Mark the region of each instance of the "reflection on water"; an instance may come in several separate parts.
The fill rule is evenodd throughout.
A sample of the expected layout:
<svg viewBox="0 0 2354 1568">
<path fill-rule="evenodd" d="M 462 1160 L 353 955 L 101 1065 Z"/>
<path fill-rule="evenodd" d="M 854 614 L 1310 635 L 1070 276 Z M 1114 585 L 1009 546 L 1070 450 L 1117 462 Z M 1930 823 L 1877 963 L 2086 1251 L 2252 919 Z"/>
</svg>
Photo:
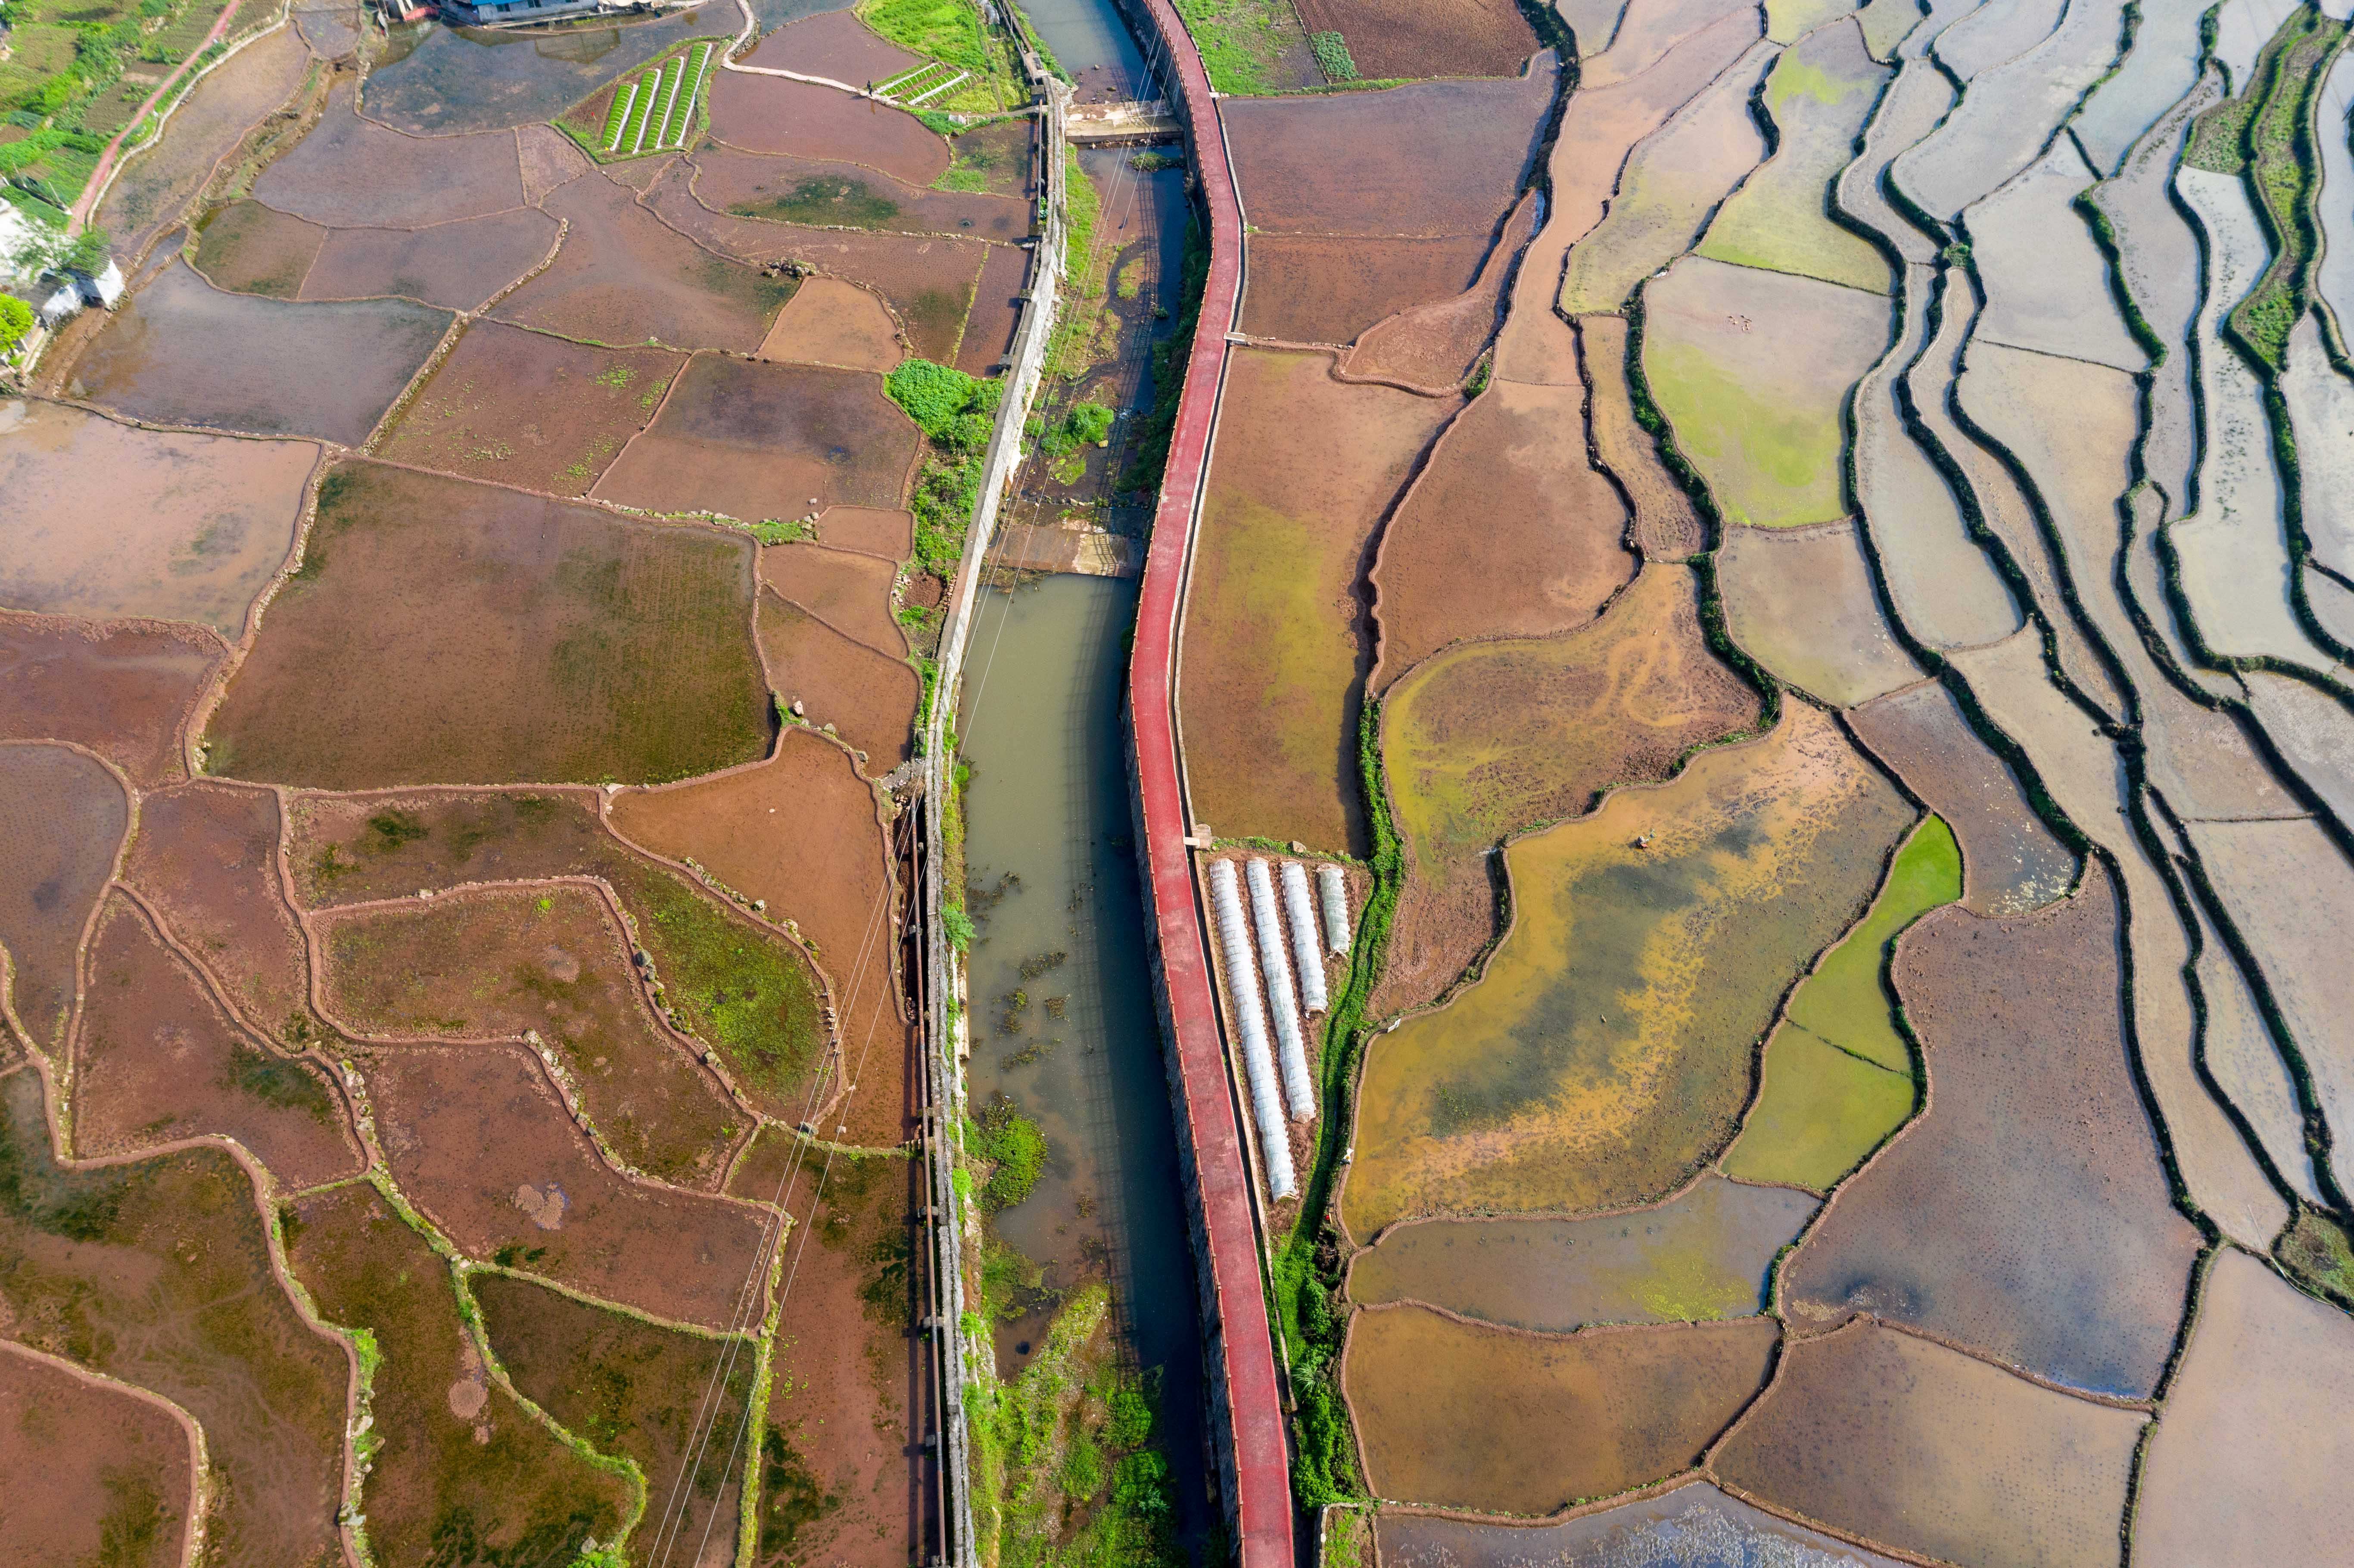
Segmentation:
<svg viewBox="0 0 2354 1568">
<path fill-rule="evenodd" d="M 975 769 L 966 800 L 968 867 L 979 934 L 970 954 L 971 1102 L 980 1108 L 1002 1093 L 1040 1123 L 1052 1147 L 1047 1170 L 1030 1198 L 996 1218 L 998 1234 L 1047 1269 L 1046 1283 L 1065 1289 L 1092 1277 L 1109 1281 L 1121 1327 L 1140 1367 L 1161 1369 L 1164 1448 L 1177 1470 L 1189 1536 L 1203 1523 L 1202 1354 L 1173 1124 L 1146 958 L 1142 902 L 1134 858 L 1119 700 L 1137 588 L 1129 581 L 1055 575 L 1011 595 L 992 592 L 981 600 L 968 662 L 964 754 Z M 1044 1338 L 1044 1311 L 1000 1327 L 1000 1372 L 1016 1376 Z"/>
<path fill-rule="evenodd" d="M 647 19 L 628 18 L 534 30 L 453 29 L 431 21 L 389 28 L 386 51 L 369 72 L 361 94 L 365 116 L 412 134 L 448 134 L 504 129 L 550 120 L 618 75 L 646 62 L 687 38 L 730 36 L 741 26 L 741 14 L 733 4 L 711 3 Z"/>
</svg>

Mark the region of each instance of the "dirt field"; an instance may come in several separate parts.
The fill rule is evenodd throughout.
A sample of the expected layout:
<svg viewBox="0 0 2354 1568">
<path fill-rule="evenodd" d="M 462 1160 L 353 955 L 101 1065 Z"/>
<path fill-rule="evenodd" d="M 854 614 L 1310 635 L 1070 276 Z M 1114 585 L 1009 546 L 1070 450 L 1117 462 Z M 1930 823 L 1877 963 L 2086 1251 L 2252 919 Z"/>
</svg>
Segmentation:
<svg viewBox="0 0 2354 1568">
<path fill-rule="evenodd" d="M 471 1256 L 493 1260 L 506 1247 L 517 1265 L 582 1291 L 673 1319 L 724 1329 L 758 1248 L 759 1223 L 750 1208 L 623 1180 L 598 1160 L 528 1053 L 516 1046 L 418 1047 L 374 1051 L 362 1065 L 394 1177 L 416 1205 Z"/>
<path fill-rule="evenodd" d="M 357 117 L 354 85 L 337 85 L 319 122 L 299 143 L 263 172 L 254 187 L 255 198 L 285 213 L 335 227 L 408 228 L 487 215 L 524 205 L 516 140 L 504 132 L 416 139 Z M 386 169 L 398 169 L 401 178 L 382 178 Z"/>
<path fill-rule="evenodd" d="M 905 511 L 849 507 L 825 508 L 816 524 L 816 538 L 822 543 L 836 549 L 855 550 L 905 562 L 913 551 L 913 514 Z"/>
<path fill-rule="evenodd" d="M 10 1552 L 27 1563 L 104 1563 L 111 1568 L 175 1568 L 180 1563 L 194 1482 L 194 1458 L 188 1436 L 173 1414 L 146 1399 L 91 1383 L 0 1345 L 0 1473 L 7 1474 L 16 1502 L 7 1514 Z"/>
<path fill-rule="evenodd" d="M 1670 784 L 1612 795 L 1598 811 L 1515 843 L 1506 853 L 1516 917 L 1480 979 L 1445 1010 L 1410 1019 L 1371 1049 L 1360 1093 L 1355 1159 L 1342 1195 L 1351 1234 L 1368 1238 L 1394 1220 L 1427 1213 L 1582 1213 L 1656 1201 L 1728 1141 L 1753 1088 L 1753 1051 L 1791 981 L 1863 910 L 1913 813 L 1899 794 L 1816 709 L 1791 703 L 1772 735 L 1750 745 L 1703 752 Z"/>
<path fill-rule="evenodd" d="M 1755 723 L 1760 708 L 1755 692 L 1708 652 L 1700 625 L 1696 582 L 1684 567 L 1646 568 L 1595 625 L 1556 640 L 1469 644 L 1433 659 L 1392 689 L 1382 717 L 1383 754 L 1391 802 L 1413 869 L 1392 936 L 1390 963 L 1375 1003 L 1383 1012 L 1429 999 L 1451 982 L 1495 931 L 1494 895 L 1474 857 L 1511 832 L 1590 810 L 1596 792 L 1617 784 L 1665 779 L 1690 749 Z"/>
<path fill-rule="evenodd" d="M 1249 280 L 1243 304 L 1242 330 L 1254 336 L 1294 343 L 1345 344 L 1400 313 L 1454 301 L 1474 286 L 1491 248 L 1486 234 L 1416 239 L 1257 233 L 1247 239 Z"/>
<path fill-rule="evenodd" d="M 216 291 L 186 266 L 174 265 L 127 301 L 71 368 L 90 401 L 145 421 L 275 435 L 312 435 L 355 445 L 362 441 L 443 336 L 452 319 L 450 313 L 397 300 L 301 304 Z"/>
<path fill-rule="evenodd" d="M 792 283 L 714 256 L 634 204 L 629 189 L 602 175 L 584 175 L 548 194 L 542 209 L 571 226 L 566 241 L 550 266 L 498 305 L 498 318 L 578 339 L 620 345 L 655 342 L 680 349 L 721 348 L 748 353 L 758 346 L 792 291 Z"/>
<path fill-rule="evenodd" d="M 323 922 L 323 1004 L 343 1028 L 379 1038 L 521 1037 L 529 1030 L 555 1050 L 576 1087 L 583 1109 L 616 1156 L 648 1175 L 683 1186 L 715 1189 L 746 1119 L 718 1082 L 658 1026 L 630 969 L 629 945 L 600 896 L 578 884 L 464 892 Z"/>
<path fill-rule="evenodd" d="M 258 201 L 245 200 L 217 210 L 201 222 L 193 251 L 184 250 L 191 264 L 217 288 L 286 300 L 296 299 L 329 231 L 317 225 L 284 214 Z"/>
<path fill-rule="evenodd" d="M 289 1189 L 356 1175 L 365 1160 L 348 1129 L 344 1101 L 314 1065 L 269 1054 L 239 1032 L 211 999 L 198 976 L 167 948 L 145 916 L 119 894 L 110 898 L 90 948 L 84 1015 L 76 1032 L 74 1107 L 76 1153 L 84 1158 L 133 1151 L 198 1135 L 227 1135 L 251 1151 Z"/>
<path fill-rule="evenodd" d="M 1030 271 L 1028 252 L 1002 244 L 991 249 L 975 288 L 974 300 L 959 348 L 958 367 L 975 376 L 991 375 L 1006 362 L 1020 319 L 1020 302 L 1015 297 L 1024 291 Z"/>
<path fill-rule="evenodd" d="M 370 1380 L 372 1431 L 381 1441 L 363 1490 L 369 1542 L 382 1561 L 425 1562 L 460 1542 L 480 1561 L 555 1561 L 616 1534 L 628 1502 L 626 1480 L 595 1469 L 540 1426 L 494 1382 L 462 1319 L 446 1265 L 372 1186 L 362 1182 L 300 1201 L 287 1227 L 291 1263 L 328 1321 L 371 1332 L 381 1358 Z"/>
<path fill-rule="evenodd" d="M 769 33 L 746 58 L 748 64 L 823 77 L 853 84 L 873 86 L 921 64 L 922 58 L 885 42 L 847 9 L 804 17 Z"/>
<path fill-rule="evenodd" d="M 70 408 L 27 400 L 22 418 L 0 444 L 0 486 L 15 502 L 8 565 L 0 570 L 0 599 L 13 609 L 94 618 L 144 617 L 200 622 L 233 640 L 242 634 L 252 600 L 292 550 L 304 486 L 320 453 L 308 442 L 259 442 L 135 429 Z"/>
<path fill-rule="evenodd" d="M 1784 682 L 1835 706 L 1847 707 L 1919 681 L 1925 674 L 1897 642 L 1881 609 L 1857 525 L 1844 522 L 1802 530 L 1729 529 L 1716 557 L 1728 629 L 1735 643 Z"/>
<path fill-rule="evenodd" d="M 1634 513 L 1632 536 L 1635 546 L 1650 561 L 1683 560 L 1708 546 L 1707 528 L 1681 486 L 1663 466 L 1653 438 L 1635 419 L 1627 375 L 1627 323 L 1614 315 L 1583 317 L 1577 327 L 1578 364 L 1589 391 L 1589 426 L 1597 456 L 1630 498 Z"/>
<path fill-rule="evenodd" d="M 2090 1568 L 2115 1563 L 2133 1452 L 2145 1416 L 2045 1391 L 1982 1361 L 1875 1324 L 1859 1323 L 1826 1339 L 1793 1342 L 1773 1388 L 1712 1457 L 1716 1476 L 1760 1499 L 1850 1532 L 1938 1557 Z"/>
<path fill-rule="evenodd" d="M 217 160 L 231 151 L 249 129 L 294 94 L 312 61 L 291 28 L 259 39 L 198 81 L 174 112 L 168 134 L 124 163 L 99 207 L 96 222 L 111 235 L 121 258 L 140 258 L 164 230 L 178 221 L 183 209 L 209 177 Z"/>
<path fill-rule="evenodd" d="M 153 786 L 183 776 L 177 729 L 222 650 L 212 639 L 187 628 L 158 624 L 99 623 L 0 613 L 0 739 L 57 738 L 87 746 L 124 769 L 137 785 Z"/>
<path fill-rule="evenodd" d="M 771 685 L 788 705 L 800 701 L 811 727 L 832 727 L 854 749 L 864 754 L 866 773 L 879 778 L 912 755 L 913 726 L 921 694 L 921 679 L 911 665 L 865 647 L 769 592 L 763 594 L 759 615 L 759 642 Z"/>
<path fill-rule="evenodd" d="M 949 144 L 909 113 L 812 84 L 734 73 L 714 73 L 709 91 L 712 137 L 742 151 L 842 161 L 867 165 L 911 185 L 928 186 L 950 165 Z"/>
<path fill-rule="evenodd" d="M 782 312 L 758 349 L 758 357 L 882 373 L 896 367 L 904 356 L 896 323 L 886 306 L 866 291 L 832 278 L 812 278 L 804 281 Z"/>
<path fill-rule="evenodd" d="M 874 556 L 806 544 L 790 543 L 762 548 L 758 568 L 762 583 L 776 594 L 880 652 L 903 659 L 907 652 L 906 636 L 890 611 L 895 568 Z"/>
<path fill-rule="evenodd" d="M 1575 1500 L 1656 1481 L 1691 1467 L 1763 1384 L 1779 1333 L 1778 1325 L 1762 1319 L 1723 1324 L 1604 1329 L 1564 1338 L 1466 1325 L 1416 1306 L 1358 1313 L 1352 1317 L 1342 1375 L 1375 1493 L 1389 1499 L 1528 1515 L 1551 1513 Z"/>
<path fill-rule="evenodd" d="M 2154 1387 L 2171 1348 L 2200 1236 L 2171 1207 L 2149 1121 L 2127 1067 L 2119 996 L 2118 909 L 2105 876 L 2091 875 L 2076 896 L 2046 913 L 1988 922 L 1957 909 L 1929 916 L 1900 947 L 1892 971 L 1910 1024 L 1924 1043 L 1929 1086 L 1929 1111 L 1842 1192 L 1791 1263 L 1786 1286 L 1793 1323 L 1827 1326 L 1858 1309 L 1921 1327 L 2055 1381 L 2105 1393 L 2142 1398 Z M 1933 1207 L 1940 1224 L 1925 1229 L 1917 1217 Z M 2067 1053 L 2049 1049 L 2053 1037 L 2075 1043 Z"/>
<path fill-rule="evenodd" d="M 65 1171 L 53 1163 L 37 1073 L 19 1070 L 0 1081 L 0 1155 L 14 1176 L 0 1202 L 0 1305 L 8 1309 L 11 1339 L 163 1395 L 191 1414 L 204 1431 L 216 1495 L 207 1534 L 228 1568 L 324 1568 L 342 1561 L 333 1519 L 341 1498 L 344 1422 L 349 1363 L 341 1346 L 310 1330 L 276 1278 L 249 1178 L 226 1151 L 201 1150 L 84 1172 Z"/>
<path fill-rule="evenodd" d="M 968 234 L 1009 242 L 1029 234 L 1032 228 L 1030 203 L 1018 197 L 938 190 L 895 179 L 858 163 L 712 149 L 695 155 L 694 193 L 705 206 L 739 217 L 821 227 L 862 228 L 908 234 Z"/>
<path fill-rule="evenodd" d="M 129 821 L 129 803 L 113 776 L 93 761 L 58 746 L 0 746 L 0 947 L 9 957 L 9 1012 L 36 1045 L 53 1053 L 63 1042 L 69 1011 L 76 1001 L 76 949 L 109 876 Z"/>
<path fill-rule="evenodd" d="M 1707 1319 L 1755 1314 L 1764 1308 L 1767 1275 L 1778 1250 L 1791 1241 L 1819 1205 L 1812 1197 L 1786 1189 L 1743 1185 L 1712 1174 L 1673 1200 L 1651 1209 L 1580 1220 L 1435 1221 L 1396 1226 L 1352 1260 L 1347 1283 L 1350 1299 L 1363 1305 L 1414 1299 L 1483 1322 L 1562 1333 L 1591 1324 Z"/>
<path fill-rule="evenodd" d="M 308 1012 L 308 959 L 302 936 L 287 906 L 278 874 L 279 810 L 275 796 L 267 791 L 199 781 L 143 798 L 139 830 L 124 865 L 124 879 L 156 908 L 179 941 L 193 951 L 253 1026 L 273 1037 L 300 1040 Z"/>
<path fill-rule="evenodd" d="M 1463 381 L 1494 334 L 1501 314 L 1506 282 L 1536 227 L 1539 202 L 1533 193 L 1521 199 L 1471 285 L 1454 299 L 1413 306 L 1360 334 L 1355 350 L 1342 360 L 1344 372 L 1353 378 L 1394 380 L 1423 388 L 1451 387 Z"/>
<path fill-rule="evenodd" d="M 914 424 L 884 395 L 880 379 L 872 374 L 702 354 L 690 360 L 651 426 L 624 450 L 595 488 L 599 498 L 656 513 L 714 512 L 748 521 L 801 517 L 829 504 L 891 507 L 901 503 L 919 439 Z"/>
<path fill-rule="evenodd" d="M 302 284 L 302 299 L 315 301 L 398 295 L 452 310 L 476 310 L 547 258 L 558 233 L 555 220 L 536 210 L 517 209 L 419 230 L 346 229 L 330 233 Z"/>
<path fill-rule="evenodd" d="M 1669 1563 L 1698 1548 L 1723 1554 L 1726 1563 L 1804 1563 L 1809 1568 L 1900 1568 L 1899 1562 L 1752 1507 L 1702 1481 L 1540 1526 L 1476 1522 L 1437 1516 L 1383 1511 L 1373 1521 L 1382 1561 L 1391 1568 L 1521 1568 L 1533 1552 L 1549 1553 L 1542 1561 L 1569 1568 L 1636 1568 L 1638 1564 Z"/>
<path fill-rule="evenodd" d="M 361 795 L 295 795 L 288 811 L 287 854 L 299 903 L 318 909 L 408 895 L 426 887 L 438 892 L 461 883 L 600 874 L 609 862 L 626 853 L 599 825 L 595 795 L 586 789 L 553 789 L 508 792 Z"/>
<path fill-rule="evenodd" d="M 215 772 L 344 789 L 415 780 L 659 779 L 697 774 L 759 755 L 769 720 L 746 623 L 754 588 L 750 541 L 700 529 L 658 528 L 515 493 L 358 462 L 328 476 L 302 569 L 274 601 L 266 630 L 215 712 L 208 737 Z"/>
<path fill-rule="evenodd" d="M 1380 518 L 1435 434 L 1460 403 L 1336 381 L 1325 355 L 1243 350 L 1231 355 L 1189 601 L 1181 715 L 1197 816 L 1228 837 L 1257 835 L 1347 851 L 1363 847 L 1354 736 L 1360 685 L 1371 662 L 1371 630 L 1362 586 Z"/>
<path fill-rule="evenodd" d="M 631 438 L 649 422 L 685 359 L 656 349 L 603 349 L 490 321 L 475 322 L 419 390 L 380 450 L 386 459 L 572 497 L 586 494 Z"/>
<path fill-rule="evenodd" d="M 1541 636 L 1590 623 L 1634 575 L 1640 561 L 1623 546 L 1628 518 L 1617 491 L 1588 463 L 1577 433 L 1585 398 L 1577 389 L 1498 384 L 1473 401 L 1442 434 L 1383 535 L 1372 573 L 1380 650 L 1371 685 L 1381 693 L 1428 655 L 1458 640 Z"/>
<path fill-rule="evenodd" d="M 646 1513 L 627 1544 L 644 1560 L 660 1560 L 654 1545 L 667 1535 L 684 1548 L 702 1541 L 716 1511 L 718 1517 L 709 1540 L 732 1543 L 740 1489 L 720 1484 L 730 1441 L 739 1429 L 755 1361 L 752 1343 L 717 1340 L 662 1329 L 620 1313 L 591 1307 L 524 1279 L 486 1273 L 471 1280 L 493 1351 L 520 1392 L 572 1433 L 609 1454 L 625 1455 L 638 1463 L 647 1484 Z M 694 1484 L 680 1489 L 680 1471 L 699 1439 L 705 1457 Z"/>
<path fill-rule="evenodd" d="M 1540 46 L 1528 23 L 1508 0 L 1300 0 L 1300 22 L 1309 32 L 1341 31 L 1361 76 L 1370 79 L 1424 77 L 1515 76 Z"/>
</svg>

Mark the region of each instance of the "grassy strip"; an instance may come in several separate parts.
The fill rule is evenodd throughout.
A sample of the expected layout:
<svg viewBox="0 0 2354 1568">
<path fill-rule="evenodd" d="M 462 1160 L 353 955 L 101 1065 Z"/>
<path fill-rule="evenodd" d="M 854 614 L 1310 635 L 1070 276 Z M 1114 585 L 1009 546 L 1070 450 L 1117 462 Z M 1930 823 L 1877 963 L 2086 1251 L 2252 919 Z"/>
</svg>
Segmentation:
<svg viewBox="0 0 2354 1568">
<path fill-rule="evenodd" d="M 962 557 L 969 524 L 980 498 L 984 454 L 991 431 L 992 417 L 1004 393 L 1002 381 L 982 381 L 948 366 L 911 357 L 885 377 L 885 389 L 925 433 L 928 450 L 911 504 L 917 525 L 916 555 L 926 569 L 950 581 Z"/>
<path fill-rule="evenodd" d="M 970 74 L 946 101 L 928 100 L 926 107 L 989 111 L 1003 111 L 1029 101 L 1029 95 L 1009 38 L 987 26 L 975 0 L 861 0 L 854 13 L 872 30 L 889 42 Z M 904 95 L 907 74 L 901 74 L 896 95 Z"/>
</svg>

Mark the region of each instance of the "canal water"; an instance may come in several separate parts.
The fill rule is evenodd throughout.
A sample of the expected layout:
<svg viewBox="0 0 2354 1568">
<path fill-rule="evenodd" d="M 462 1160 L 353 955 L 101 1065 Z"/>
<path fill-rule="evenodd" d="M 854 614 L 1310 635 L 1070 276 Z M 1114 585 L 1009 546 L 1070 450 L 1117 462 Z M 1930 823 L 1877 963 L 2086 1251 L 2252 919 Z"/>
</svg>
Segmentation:
<svg viewBox="0 0 2354 1568">
<path fill-rule="evenodd" d="M 1021 0 L 1021 8 L 1056 60 L 1071 77 L 1080 101 L 1098 101 L 1136 97 L 1145 83 L 1145 54 L 1111 0 Z"/>
</svg>

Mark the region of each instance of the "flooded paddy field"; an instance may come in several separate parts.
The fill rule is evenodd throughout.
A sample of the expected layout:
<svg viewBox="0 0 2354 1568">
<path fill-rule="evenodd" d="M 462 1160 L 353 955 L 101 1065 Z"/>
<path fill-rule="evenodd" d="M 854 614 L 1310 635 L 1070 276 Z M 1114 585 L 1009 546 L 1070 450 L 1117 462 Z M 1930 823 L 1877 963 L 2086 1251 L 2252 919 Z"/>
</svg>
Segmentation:
<svg viewBox="0 0 2354 1568">
<path fill-rule="evenodd" d="M 60 1049 L 76 1001 L 78 952 L 129 827 L 129 803 L 121 784 L 104 766 L 78 751 L 56 745 L 13 744 L 0 747 L 0 820 L 6 827 L 0 863 L 0 942 L 9 956 L 8 1013 L 21 1038 L 46 1053 Z"/>
</svg>

